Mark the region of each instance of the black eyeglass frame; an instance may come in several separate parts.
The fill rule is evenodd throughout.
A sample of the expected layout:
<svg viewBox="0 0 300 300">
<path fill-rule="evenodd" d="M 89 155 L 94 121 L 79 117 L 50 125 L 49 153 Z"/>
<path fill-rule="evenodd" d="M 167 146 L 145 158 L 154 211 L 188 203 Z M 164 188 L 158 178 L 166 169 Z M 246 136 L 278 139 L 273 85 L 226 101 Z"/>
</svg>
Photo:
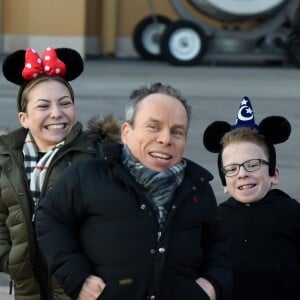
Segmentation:
<svg viewBox="0 0 300 300">
<path fill-rule="evenodd" d="M 267 161 L 263 159 L 250 159 L 240 164 L 236 163 L 237 164 L 230 164 L 225 166 L 221 168 L 222 173 L 227 177 L 231 177 L 236 176 L 239 172 L 241 167 L 242 167 L 248 172 L 252 173 L 257 171 L 260 170 L 262 165 L 267 165 L 271 164 Z M 251 161 L 259 163 L 257 168 L 253 170 L 249 170 L 246 165 L 250 163 Z M 235 173 L 231 175 L 226 174 L 231 170 L 226 170 L 226 168 L 231 167 L 233 167 L 231 166 L 238 167 Z"/>
</svg>

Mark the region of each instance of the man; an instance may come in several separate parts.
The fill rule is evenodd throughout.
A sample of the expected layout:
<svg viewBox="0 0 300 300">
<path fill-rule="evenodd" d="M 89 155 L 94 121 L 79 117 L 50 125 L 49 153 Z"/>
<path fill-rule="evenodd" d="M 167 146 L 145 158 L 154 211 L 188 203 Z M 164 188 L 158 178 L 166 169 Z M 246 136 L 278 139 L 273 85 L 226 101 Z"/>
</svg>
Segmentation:
<svg viewBox="0 0 300 300">
<path fill-rule="evenodd" d="M 180 93 L 172 87 L 156 83 L 148 87 L 144 87 L 133 91 L 126 108 L 126 114 L 121 135 L 124 146 L 116 145 L 120 153 L 103 161 L 75 164 L 67 169 L 62 179 L 48 194 L 38 209 L 36 227 L 39 244 L 52 271 L 69 295 L 74 299 L 98 299 L 131 300 L 160 299 L 164 300 L 225 299 L 229 297 L 231 282 L 231 272 L 228 265 L 226 242 L 219 230 L 219 224 L 217 220 L 217 204 L 209 182 L 213 177 L 208 171 L 188 160 L 183 158 L 190 119 L 190 108 Z"/>
</svg>

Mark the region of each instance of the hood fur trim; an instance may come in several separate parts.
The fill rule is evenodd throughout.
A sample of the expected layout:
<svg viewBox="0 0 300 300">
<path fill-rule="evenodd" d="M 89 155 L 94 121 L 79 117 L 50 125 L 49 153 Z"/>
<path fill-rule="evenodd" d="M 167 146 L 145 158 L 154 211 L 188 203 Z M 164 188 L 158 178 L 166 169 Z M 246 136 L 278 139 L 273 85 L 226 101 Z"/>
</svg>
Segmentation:
<svg viewBox="0 0 300 300">
<path fill-rule="evenodd" d="M 89 130 L 94 133 L 99 135 L 99 141 L 102 143 L 108 144 L 113 143 L 120 143 L 121 141 L 121 121 L 113 114 L 111 114 L 104 117 L 96 116 L 92 118 L 88 121 L 88 126 Z"/>
<path fill-rule="evenodd" d="M 5 135 L 9 134 L 8 133 L 8 130 L 6 129 L 0 129 L 0 136 Z"/>
</svg>

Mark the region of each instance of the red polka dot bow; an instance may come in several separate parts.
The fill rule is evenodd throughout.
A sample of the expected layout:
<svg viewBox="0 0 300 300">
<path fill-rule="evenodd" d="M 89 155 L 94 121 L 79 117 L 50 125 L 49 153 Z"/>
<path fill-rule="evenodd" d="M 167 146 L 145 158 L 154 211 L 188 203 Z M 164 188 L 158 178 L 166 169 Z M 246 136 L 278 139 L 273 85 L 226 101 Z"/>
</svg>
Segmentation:
<svg viewBox="0 0 300 300">
<path fill-rule="evenodd" d="M 62 61 L 58 59 L 57 55 L 54 49 L 49 47 L 43 52 L 42 59 L 34 49 L 30 48 L 26 50 L 25 57 L 25 66 L 22 72 L 22 77 L 26 80 L 30 80 L 36 77 L 41 74 L 44 74 L 52 76 L 54 75 L 59 76 L 64 76 L 66 72 L 66 65 Z"/>
</svg>

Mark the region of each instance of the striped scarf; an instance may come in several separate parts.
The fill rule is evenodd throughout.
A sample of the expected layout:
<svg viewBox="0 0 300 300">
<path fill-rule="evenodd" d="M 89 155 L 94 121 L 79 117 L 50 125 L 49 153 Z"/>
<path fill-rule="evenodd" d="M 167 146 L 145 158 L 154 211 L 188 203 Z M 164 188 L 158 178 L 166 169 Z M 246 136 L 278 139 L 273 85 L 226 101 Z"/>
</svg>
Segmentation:
<svg viewBox="0 0 300 300">
<path fill-rule="evenodd" d="M 187 161 L 183 160 L 176 165 L 171 167 L 166 170 L 162 171 L 156 171 L 148 168 L 141 164 L 131 153 L 128 147 L 125 145 L 123 148 L 122 159 L 122 163 L 128 168 L 130 172 L 137 182 L 147 190 L 150 196 L 150 200 L 156 211 L 159 224 L 161 229 L 164 224 L 168 210 L 168 205 L 171 201 L 174 193 L 177 188 L 181 183 L 183 179 L 184 175 L 184 170 L 186 166 L 186 162 Z"/>
<path fill-rule="evenodd" d="M 28 132 L 23 146 L 24 162 L 25 169 L 28 181 L 29 181 L 31 194 L 35 205 L 37 204 L 40 198 L 41 191 L 48 168 L 54 156 L 57 152 L 63 145 L 64 141 L 60 142 L 49 151 L 40 159 L 38 159 L 38 150 L 35 142 L 29 132 Z"/>
</svg>

